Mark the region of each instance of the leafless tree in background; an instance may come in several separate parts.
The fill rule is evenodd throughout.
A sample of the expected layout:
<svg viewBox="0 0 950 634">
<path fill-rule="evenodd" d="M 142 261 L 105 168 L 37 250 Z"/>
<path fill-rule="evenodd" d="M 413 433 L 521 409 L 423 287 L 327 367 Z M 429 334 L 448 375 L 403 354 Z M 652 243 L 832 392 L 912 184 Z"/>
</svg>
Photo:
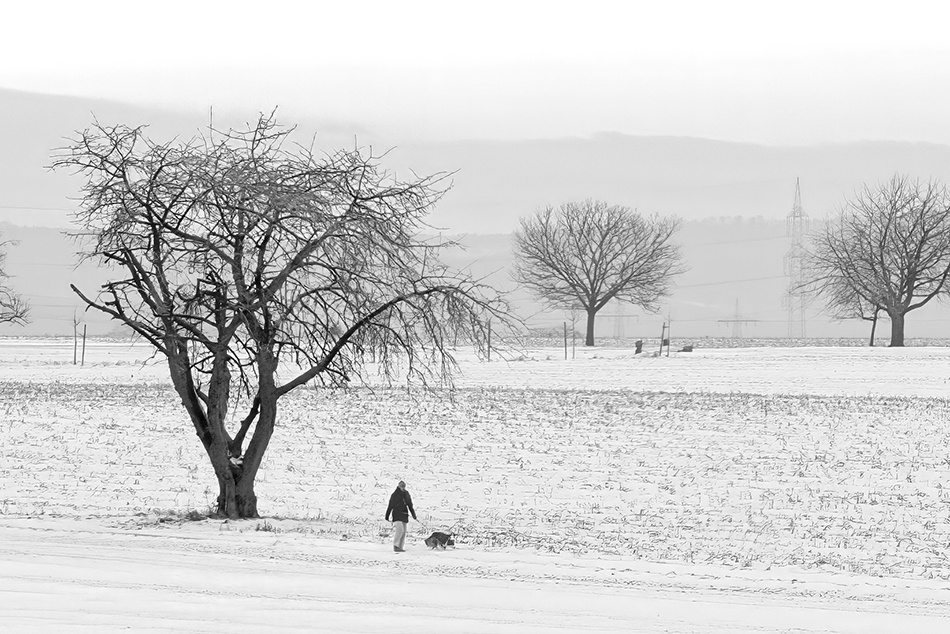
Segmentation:
<svg viewBox="0 0 950 634">
<path fill-rule="evenodd" d="M 172 383 L 209 458 L 218 482 L 217 514 L 229 517 L 258 517 L 254 483 L 277 420 L 279 398 L 315 379 L 334 386 L 365 377 L 364 359 L 372 358 L 388 375 L 423 381 L 447 379 L 454 368 L 449 342 L 462 341 L 486 351 L 488 318 L 504 321 L 504 307 L 487 288 L 440 265 L 435 255 L 441 245 L 417 237 L 426 226 L 423 220 L 442 193 L 440 176 L 399 183 L 381 170 L 376 159 L 353 150 L 321 158 L 287 140 L 291 130 L 277 126 L 272 117 L 264 117 L 244 131 L 212 132 L 189 142 L 154 143 L 139 128 L 95 126 L 55 157 L 54 167 L 78 170 L 87 177 L 76 236 L 88 245 L 82 255 L 108 263 L 120 273 L 95 295 L 73 288 L 85 303 L 133 329 L 167 359 Z M 239 417 L 229 418 L 229 409 L 240 409 Z"/>
<path fill-rule="evenodd" d="M 824 294 L 827 299 L 826 310 L 833 318 L 841 320 L 850 319 L 858 319 L 871 322 L 871 331 L 869 337 L 869 346 L 873 347 L 875 339 L 878 320 L 883 309 L 882 305 L 868 301 L 856 292 L 854 287 L 846 282 L 845 278 L 839 277 L 835 282 L 826 286 Z"/>
<path fill-rule="evenodd" d="M 934 180 L 923 182 L 896 174 L 890 181 L 872 189 L 868 185 L 854 196 L 814 240 L 814 246 L 806 260 L 806 284 L 811 291 L 824 300 L 828 311 L 837 317 L 876 320 L 876 314 L 882 310 L 891 321 L 890 346 L 903 346 L 905 338 L 905 315 L 925 305 L 945 290 L 950 268 L 950 198 L 945 187 Z"/>
<path fill-rule="evenodd" d="M 29 305 L 19 294 L 15 292 L 9 282 L 10 278 L 6 271 L 6 247 L 13 246 L 15 242 L 7 240 L 0 242 L 0 323 L 9 323 L 19 325 L 23 325 L 29 322 Z"/>
<path fill-rule="evenodd" d="M 593 346 L 595 315 L 611 300 L 625 301 L 649 310 L 657 310 L 659 299 L 668 294 L 671 278 L 682 271 L 679 250 L 670 240 L 680 225 L 677 219 L 653 217 L 645 218 L 626 207 L 608 205 L 604 202 L 589 200 L 562 204 L 559 208 L 548 207 L 521 219 L 519 228 L 514 235 L 516 261 L 513 277 L 552 307 L 569 310 L 579 305 L 587 315 L 586 346 Z"/>
</svg>

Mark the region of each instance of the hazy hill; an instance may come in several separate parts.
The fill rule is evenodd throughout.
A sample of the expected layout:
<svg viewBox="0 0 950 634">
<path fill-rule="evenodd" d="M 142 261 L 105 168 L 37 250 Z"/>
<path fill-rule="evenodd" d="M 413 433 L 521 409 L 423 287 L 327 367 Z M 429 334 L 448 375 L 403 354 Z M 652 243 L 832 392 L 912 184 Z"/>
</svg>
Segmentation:
<svg viewBox="0 0 950 634">
<path fill-rule="evenodd" d="M 699 340 L 703 337 L 732 337 L 736 327 L 728 321 L 737 317 L 754 321 L 740 325 L 743 337 L 783 337 L 788 333 L 787 314 L 783 301 L 788 282 L 784 274 L 784 256 L 790 245 L 782 220 L 721 218 L 685 222 L 677 237 L 689 270 L 676 280 L 673 291 L 660 314 L 652 315 L 632 307 L 607 306 L 597 319 L 598 337 L 649 338 L 659 336 L 663 322 L 671 317 L 676 339 Z M 26 327 L 0 326 L 0 335 L 72 335 L 74 319 L 87 326 L 90 335 L 103 335 L 115 330 L 117 326 L 96 312 L 86 312 L 69 287 L 70 283 L 93 295 L 109 273 L 87 263 L 77 267 L 76 247 L 58 228 L 24 227 L 0 222 L 2 235 L 19 243 L 8 248 L 7 268 L 13 285 L 32 305 L 33 322 Z M 447 263 L 510 293 L 517 313 L 532 327 L 561 329 L 570 316 L 566 311 L 547 308 L 511 281 L 509 274 L 513 259 L 510 234 L 471 234 L 458 237 L 466 248 L 445 250 L 439 256 Z M 908 337 L 946 337 L 950 323 L 945 305 L 935 304 L 908 317 Z M 867 337 L 868 325 L 858 322 L 832 323 L 815 308 L 809 314 L 807 334 L 812 337 Z"/>
<path fill-rule="evenodd" d="M 513 288 L 520 313 L 533 325 L 559 327 L 567 315 L 546 309 L 513 287 L 508 276 L 511 255 L 509 235 L 520 216 L 544 205 L 591 197 L 633 207 L 646 214 L 676 215 L 686 220 L 679 237 L 689 271 L 681 277 L 661 316 L 644 315 L 631 308 L 606 308 L 598 324 L 599 335 L 658 336 L 663 318 L 672 317 L 677 333 L 690 337 L 731 335 L 735 316 L 757 320 L 742 327 L 744 336 L 785 336 L 788 317 L 782 302 L 788 280 L 784 276 L 784 257 L 789 245 L 783 220 L 792 207 L 796 178 L 800 178 L 804 210 L 814 218 L 823 218 L 857 187 L 889 178 L 895 171 L 950 180 L 950 147 L 928 144 L 876 142 L 800 147 L 771 147 L 690 138 L 644 137 L 604 134 L 588 138 L 510 141 L 459 141 L 422 143 L 381 137 L 355 125 L 313 119 L 283 121 L 299 124 L 300 141 L 308 141 L 315 132 L 317 148 L 351 147 L 355 140 L 380 154 L 389 149 L 382 162 L 399 176 L 454 171 L 453 188 L 446 194 L 430 220 L 448 235 L 463 234 L 468 251 L 443 253 L 451 263 L 488 277 L 498 287 Z M 67 287 L 72 282 L 84 288 L 96 288 L 104 274 L 88 265 L 75 269 L 74 247 L 57 231 L 37 227 L 65 227 L 81 184 L 77 177 L 46 170 L 52 149 L 63 146 L 65 138 L 90 125 L 94 113 L 103 124 L 148 124 L 154 138 L 190 137 L 207 124 L 207 113 L 178 113 L 102 101 L 0 90 L 0 219 L 16 224 L 0 226 L 6 236 L 21 242 L 9 250 L 8 271 L 15 276 L 14 285 L 32 300 L 35 322 L 25 329 L 0 328 L 0 333 L 71 333 L 74 312 L 88 323 L 92 334 L 104 334 L 114 327 L 95 315 L 84 315 Z M 946 337 L 944 308 L 938 306 L 908 317 L 908 337 Z M 818 314 L 809 319 L 809 336 L 865 336 L 865 324 L 831 324 Z M 254 118 L 256 113 L 214 113 L 218 126 Z"/>
<path fill-rule="evenodd" d="M 74 209 L 81 181 L 65 173 L 51 173 L 48 168 L 53 150 L 65 146 L 67 137 L 74 137 L 76 131 L 89 127 L 93 120 L 93 112 L 103 122 L 154 123 L 156 128 L 167 127 L 171 129 L 185 126 L 185 117 L 158 110 L 147 110 L 123 104 L 69 97 L 43 95 L 0 89 L 0 219 L 16 222 L 25 225 L 64 225 L 66 215 L 63 210 Z"/>
<path fill-rule="evenodd" d="M 544 205 L 556 205 L 567 200 L 596 198 L 633 207 L 647 214 L 675 215 L 690 220 L 727 216 L 783 219 L 792 208 L 796 177 L 800 179 L 804 210 L 813 217 L 825 217 L 861 184 L 883 181 L 898 171 L 918 177 L 950 180 L 950 146 L 879 142 L 803 147 L 770 147 L 690 138 L 640 137 L 605 134 L 588 139 L 565 139 L 522 141 L 466 141 L 424 145 L 402 144 L 391 156 L 392 161 L 425 173 L 440 170 L 457 170 L 452 191 L 447 195 L 436 217 L 446 227 L 468 232 L 507 231 L 515 229 L 517 217 Z"/>
<path fill-rule="evenodd" d="M 189 113 L 142 107 L 122 103 L 65 96 L 37 94 L 0 88 L 0 219 L 24 225 L 65 226 L 68 217 L 67 211 L 75 208 L 75 201 L 82 183 L 78 177 L 62 171 L 52 172 L 48 169 L 54 151 L 67 145 L 69 139 L 77 138 L 77 132 L 91 127 L 95 120 L 105 125 L 149 126 L 148 133 L 154 140 L 167 141 L 176 137 L 191 138 L 208 125 L 210 113 L 197 110 Z M 320 142 L 329 147 L 340 147 L 344 144 L 352 145 L 354 134 L 369 134 L 355 126 L 343 127 L 337 122 L 327 122 L 314 118 L 300 135 L 300 141 L 308 141 L 310 134 L 320 131 Z M 243 126 L 246 121 L 256 119 L 258 112 L 232 113 L 223 110 L 214 112 L 215 127 Z M 297 121 L 284 121 L 291 125 Z"/>
<path fill-rule="evenodd" d="M 288 124 L 299 124 L 299 140 L 309 142 L 316 133 L 315 147 L 327 150 L 354 145 L 371 146 L 378 155 L 388 151 L 382 163 L 404 178 L 414 173 L 454 172 L 452 187 L 433 216 L 433 222 L 448 232 L 507 233 L 516 228 L 517 218 L 541 206 L 573 199 L 596 198 L 637 208 L 642 212 L 676 215 L 689 220 L 726 216 L 784 218 L 791 208 L 796 178 L 800 178 L 804 210 L 814 217 L 823 217 L 864 182 L 875 183 L 899 171 L 918 177 L 950 180 L 950 146 L 891 142 L 871 142 L 801 147 L 773 147 L 690 138 L 627 136 L 607 133 L 588 138 L 505 141 L 459 141 L 418 143 L 411 140 L 386 138 L 352 124 L 320 120 L 316 112 L 311 119 L 283 120 Z M 0 219 L 25 224 L 63 225 L 64 213 L 29 208 L 71 209 L 81 182 L 67 174 L 47 172 L 51 151 L 91 122 L 94 113 L 102 123 L 150 124 L 150 135 L 163 141 L 178 135 L 189 138 L 208 123 L 208 112 L 180 113 L 101 101 L 0 90 Z M 219 127 L 255 118 L 256 113 L 215 112 L 215 121 Z"/>
</svg>

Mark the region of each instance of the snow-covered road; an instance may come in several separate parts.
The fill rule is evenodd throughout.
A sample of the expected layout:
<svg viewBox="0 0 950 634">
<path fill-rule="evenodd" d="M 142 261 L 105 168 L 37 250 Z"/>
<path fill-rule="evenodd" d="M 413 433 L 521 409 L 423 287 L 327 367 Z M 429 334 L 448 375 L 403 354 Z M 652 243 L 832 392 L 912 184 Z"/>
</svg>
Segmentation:
<svg viewBox="0 0 950 634">
<path fill-rule="evenodd" d="M 406 632 L 415 634 L 584 632 L 771 633 L 945 633 L 950 625 L 950 604 L 941 599 L 947 584 L 852 577 L 838 573 L 748 571 L 511 553 L 452 550 L 434 553 L 415 543 L 406 554 L 393 554 L 386 545 L 333 541 L 301 535 L 239 529 L 239 525 L 211 521 L 173 525 L 122 527 L 101 519 L 6 518 L 0 524 L 0 630 L 13 634 L 138 632 L 211 634 L 250 631 L 257 634 Z"/>
</svg>

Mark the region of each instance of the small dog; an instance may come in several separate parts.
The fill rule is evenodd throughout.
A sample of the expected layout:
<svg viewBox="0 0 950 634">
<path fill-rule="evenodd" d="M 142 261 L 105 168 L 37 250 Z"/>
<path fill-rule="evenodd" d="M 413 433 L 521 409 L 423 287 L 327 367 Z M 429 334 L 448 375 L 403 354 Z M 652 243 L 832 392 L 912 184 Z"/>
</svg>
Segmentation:
<svg viewBox="0 0 950 634">
<path fill-rule="evenodd" d="M 444 550 L 448 546 L 454 546 L 455 544 L 454 540 L 450 534 L 436 531 L 432 533 L 432 535 L 424 540 L 424 543 L 431 549 L 439 548 Z"/>
</svg>

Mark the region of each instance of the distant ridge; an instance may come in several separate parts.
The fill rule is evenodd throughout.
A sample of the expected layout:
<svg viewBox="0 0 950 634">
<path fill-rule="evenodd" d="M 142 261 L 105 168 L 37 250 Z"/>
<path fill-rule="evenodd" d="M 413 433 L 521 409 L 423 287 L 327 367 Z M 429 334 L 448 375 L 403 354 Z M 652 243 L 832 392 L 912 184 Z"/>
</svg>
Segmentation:
<svg viewBox="0 0 950 634">
<path fill-rule="evenodd" d="M 497 231 L 514 229 L 514 219 L 540 206 L 591 197 L 637 208 L 642 212 L 673 215 L 692 220 L 711 216 L 783 218 L 791 208 L 796 177 L 801 179 L 803 206 L 812 217 L 825 217 L 865 182 L 878 182 L 900 172 L 923 178 L 950 179 L 950 146 L 887 141 L 795 147 L 777 147 L 682 137 L 638 137 L 604 133 L 588 139 L 576 138 L 527 141 L 465 141 L 399 146 L 392 159 L 423 173 L 439 169 L 458 170 L 453 191 L 446 197 L 439 215 L 448 226 L 471 231 L 485 225 Z"/>
<path fill-rule="evenodd" d="M 916 177 L 950 180 L 950 146 L 925 143 L 874 141 L 783 147 L 674 136 L 632 136 L 603 131 L 588 138 L 575 137 L 531 140 L 467 140 L 428 142 L 384 138 L 355 125 L 309 119 L 282 119 L 278 110 L 278 117 L 284 124 L 299 124 L 301 142 L 308 142 L 315 132 L 320 148 L 353 147 L 354 142 L 386 154 L 382 164 L 404 179 L 415 173 L 454 172 L 452 189 L 446 194 L 431 221 L 446 231 L 472 233 L 507 233 L 515 228 L 518 217 L 540 206 L 591 197 L 636 208 L 642 212 L 698 219 L 710 216 L 784 218 L 791 206 L 796 176 L 801 182 L 804 210 L 813 217 L 824 217 L 863 183 L 885 180 L 897 171 Z M 112 102 L 0 89 L 0 219 L 25 224 L 64 224 L 64 215 L 51 212 L 18 213 L 13 207 L 71 209 L 81 183 L 74 176 L 46 171 L 52 149 L 63 146 L 65 138 L 90 125 L 93 111 L 103 123 L 149 124 L 156 138 L 190 137 L 207 124 L 207 114 L 176 112 Z M 221 122 L 253 119 L 257 113 L 237 115 L 221 114 Z"/>
<path fill-rule="evenodd" d="M 735 315 L 737 299 L 743 316 L 758 320 L 745 334 L 756 337 L 784 337 L 787 316 L 781 304 L 788 282 L 783 273 L 783 258 L 788 246 L 783 223 L 792 205 L 796 178 L 800 178 L 803 209 L 815 221 L 825 217 L 860 185 L 887 179 L 895 172 L 950 181 L 950 145 L 881 141 L 782 147 L 673 136 L 630 136 L 606 131 L 587 138 L 423 142 L 383 138 L 355 125 L 314 119 L 280 121 L 299 125 L 302 143 L 317 132 L 318 149 L 351 148 L 355 142 L 384 156 L 381 164 L 400 178 L 443 172 L 452 174 L 452 184 L 429 221 L 446 235 L 462 235 L 470 250 L 446 255 L 454 266 L 467 267 L 501 287 L 512 286 L 506 270 L 512 259 L 508 237 L 520 217 L 544 205 L 591 197 L 635 208 L 645 214 L 675 215 L 686 221 L 679 237 L 690 271 L 677 280 L 676 288 L 660 315 L 645 315 L 631 309 L 624 317 L 627 332 L 656 337 L 664 318 L 673 317 L 679 336 L 729 336 L 728 328 L 719 321 Z M 72 246 L 62 235 L 82 185 L 77 176 L 47 171 L 51 152 L 76 132 L 91 125 L 93 111 L 103 124 L 150 125 L 150 133 L 162 140 L 178 136 L 190 138 L 209 122 L 202 113 L 183 113 L 110 102 L 0 89 L 0 222 L 7 238 L 20 239 L 20 245 L 9 249 L 8 266 L 15 288 L 24 289 L 33 302 L 35 322 L 25 329 L 0 327 L 0 334 L 71 334 L 73 313 L 90 322 L 91 334 L 104 334 L 115 327 L 96 315 L 84 313 L 69 288 L 71 281 L 94 291 L 105 275 L 88 264 L 76 270 Z M 945 337 L 946 307 L 936 306 L 908 317 L 908 337 Z M 832 324 L 814 309 L 809 337 L 863 337 L 866 327 L 860 323 Z M 562 327 L 564 312 L 545 310 L 524 295 L 520 297 L 522 315 L 535 315 L 535 324 Z M 238 116 L 221 113 L 220 125 L 256 118 L 256 112 Z M 598 325 L 607 336 L 622 317 L 605 318 Z"/>
</svg>

